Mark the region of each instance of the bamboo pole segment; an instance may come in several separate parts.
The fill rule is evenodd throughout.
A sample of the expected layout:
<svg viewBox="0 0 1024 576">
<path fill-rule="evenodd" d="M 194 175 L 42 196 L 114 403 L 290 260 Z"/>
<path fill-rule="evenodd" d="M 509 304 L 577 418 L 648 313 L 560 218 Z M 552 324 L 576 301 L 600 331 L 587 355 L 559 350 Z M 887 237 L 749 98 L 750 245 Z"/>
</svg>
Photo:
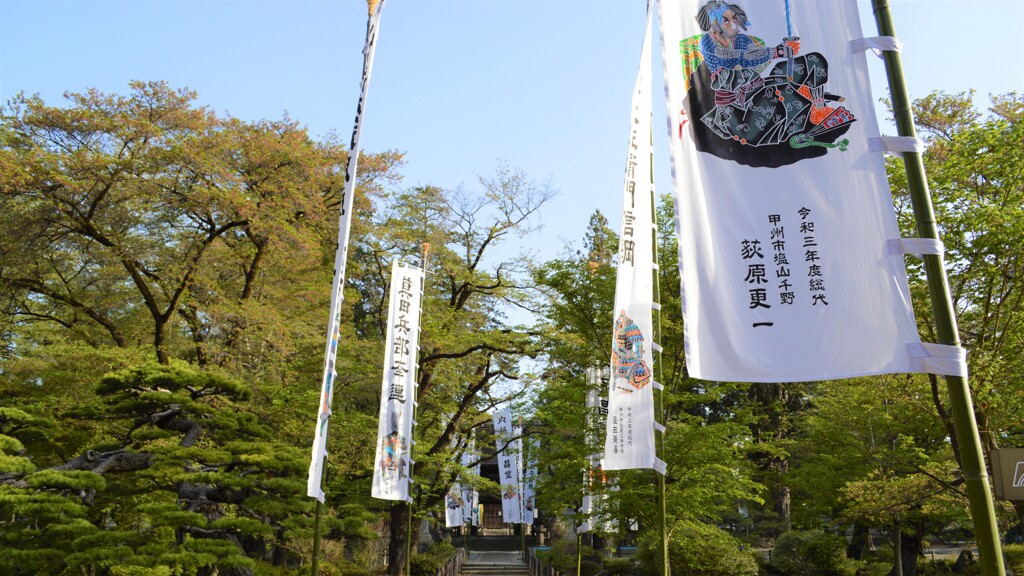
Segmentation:
<svg viewBox="0 0 1024 576">
<path fill-rule="evenodd" d="M 423 243 L 421 256 L 422 280 L 420 288 L 419 331 L 422 332 L 422 318 L 424 306 L 427 263 L 430 247 L 430 243 Z M 412 531 L 414 503 L 408 501 L 407 544 L 405 570 L 404 575 L 409 576 L 411 572 L 411 562 L 413 535 Z M 409 447 L 409 480 L 412 481 L 413 477 L 414 462 L 413 460 L 414 450 L 415 426 L 413 426 Z M 413 391 L 412 420 L 416 422 L 418 401 L 418 382 Z M 417 336 L 416 364 L 417 373 L 414 379 L 419 377 L 419 337 Z"/>
<path fill-rule="evenodd" d="M 651 147 L 652 152 L 650 160 L 651 194 L 651 221 L 655 224 L 652 228 L 652 254 L 654 264 L 652 274 L 652 297 L 654 305 L 652 324 L 653 328 L 652 340 L 657 346 L 652 346 L 653 371 L 654 381 L 663 385 L 662 378 L 660 345 L 661 341 L 660 289 L 657 223 L 657 200 L 654 183 L 653 141 Z M 661 565 L 660 576 L 669 576 L 670 571 L 669 567 L 666 508 L 666 492 L 665 475 L 655 471 L 658 510 Z M 664 394 L 664 386 L 661 390 L 655 389 L 655 420 L 665 427 Z M 658 459 L 664 461 L 664 431 L 655 430 L 655 452 Z M 653 140 L 653 129 L 650 134 Z"/>
<path fill-rule="evenodd" d="M 1005 572 L 994 506 L 967 377 L 945 376 L 961 459 L 961 465 L 980 556 L 980 563 L 984 576 L 1003 576 Z M 939 344 L 960 347 L 958 328 L 942 258 L 937 255 L 923 255 L 924 263 Z M 903 156 L 912 206 L 919 238 L 938 239 L 939 235 L 921 153 L 905 152 Z M 910 102 L 907 92 L 899 53 L 895 51 L 884 51 L 884 59 L 898 134 L 905 137 L 916 137 Z M 895 36 L 888 0 L 871 0 L 879 35 L 884 36 Z"/>
</svg>

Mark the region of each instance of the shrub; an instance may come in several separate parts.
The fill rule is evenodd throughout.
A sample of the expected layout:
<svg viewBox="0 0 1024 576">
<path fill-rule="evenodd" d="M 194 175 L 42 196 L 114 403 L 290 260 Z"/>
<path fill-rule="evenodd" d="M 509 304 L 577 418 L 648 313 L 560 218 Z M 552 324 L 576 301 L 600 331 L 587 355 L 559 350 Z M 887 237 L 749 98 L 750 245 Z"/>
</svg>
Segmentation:
<svg viewBox="0 0 1024 576">
<path fill-rule="evenodd" d="M 536 556 L 544 565 L 549 566 L 562 573 L 576 575 L 577 551 L 576 543 L 572 541 L 559 540 L 553 542 L 548 550 L 537 551 Z M 592 547 L 582 546 L 581 574 L 592 574 L 601 569 L 600 563 L 596 562 L 597 557 Z"/>
<path fill-rule="evenodd" d="M 1003 547 L 1004 560 L 1006 567 L 1011 569 L 1014 574 L 1024 574 L 1024 544 L 1011 544 Z"/>
<path fill-rule="evenodd" d="M 697 522 L 684 522 L 673 528 L 669 541 L 669 560 L 672 573 L 690 576 L 758 576 L 758 567 L 752 551 L 741 551 L 741 543 L 734 537 L 720 528 Z M 660 544 L 657 532 L 648 532 L 642 536 L 637 556 L 641 567 L 646 571 L 656 574 L 660 561 Z"/>
<path fill-rule="evenodd" d="M 412 576 L 436 576 L 437 571 L 446 565 L 456 553 L 455 547 L 448 540 L 431 544 L 426 551 L 413 555 L 410 559 L 410 571 Z"/>
<path fill-rule="evenodd" d="M 854 576 L 859 563 L 846 557 L 846 543 L 844 538 L 818 530 L 810 531 L 790 531 L 779 537 L 773 550 L 771 564 L 779 571 L 790 576 Z"/>
<path fill-rule="evenodd" d="M 639 573 L 637 564 L 632 558 L 616 558 L 614 559 L 606 559 L 604 562 L 604 571 L 607 576 L 633 576 Z"/>
</svg>

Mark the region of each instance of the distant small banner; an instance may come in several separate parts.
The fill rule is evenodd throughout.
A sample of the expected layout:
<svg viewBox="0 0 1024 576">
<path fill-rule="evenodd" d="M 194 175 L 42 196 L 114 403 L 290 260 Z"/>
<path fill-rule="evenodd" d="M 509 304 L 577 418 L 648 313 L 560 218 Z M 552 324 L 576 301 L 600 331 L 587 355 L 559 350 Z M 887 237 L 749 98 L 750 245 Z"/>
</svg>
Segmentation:
<svg viewBox="0 0 1024 576">
<path fill-rule="evenodd" d="M 461 484 L 463 505 L 463 521 L 471 524 L 474 526 L 479 526 L 479 518 L 477 514 L 479 496 L 477 491 L 469 481 L 470 477 L 475 482 L 479 477 L 479 456 L 476 452 L 475 447 L 475 438 L 470 438 L 468 447 L 463 452 L 460 459 L 461 465 L 464 471 L 463 480 Z M 473 466 L 469 465 L 473 461 L 477 461 Z"/>
<path fill-rule="evenodd" d="M 388 500 L 409 500 L 410 459 L 416 380 L 416 369 L 420 313 L 423 284 L 423 271 L 395 260 L 392 266 L 391 284 L 378 432 L 372 490 L 372 497 Z"/>
<path fill-rule="evenodd" d="M 502 505 L 503 523 L 522 523 L 521 481 L 519 461 L 519 453 L 513 427 L 511 410 L 505 409 L 493 413 L 493 418 L 499 475 L 500 494 Z"/>
<path fill-rule="evenodd" d="M 871 150 L 869 142 L 880 136 L 868 76 L 866 54 L 852 50 L 851 41 L 863 38 L 856 0 L 665 0 L 660 3 L 674 180 L 677 205 L 685 355 L 689 376 L 709 381 L 796 382 L 914 371 L 910 346 L 919 342 L 902 255 L 889 255 L 885 244 L 900 237 L 881 152 Z"/>
</svg>

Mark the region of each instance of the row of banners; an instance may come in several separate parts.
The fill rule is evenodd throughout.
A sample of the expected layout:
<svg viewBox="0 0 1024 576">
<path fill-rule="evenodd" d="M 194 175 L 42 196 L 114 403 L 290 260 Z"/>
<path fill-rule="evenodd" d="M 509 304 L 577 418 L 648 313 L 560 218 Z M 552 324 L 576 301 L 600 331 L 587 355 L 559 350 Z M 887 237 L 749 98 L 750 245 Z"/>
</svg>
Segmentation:
<svg viewBox="0 0 1024 576">
<path fill-rule="evenodd" d="M 732 3 L 721 0 L 663 0 L 659 6 L 676 214 L 686 366 L 690 378 L 740 382 L 802 382 L 901 372 L 945 373 L 926 360 L 934 349 L 921 345 L 911 304 L 900 237 L 882 156 L 888 142 L 880 136 L 869 84 L 865 49 L 856 0 L 764 0 Z M 639 70 L 633 93 L 622 206 L 604 453 L 597 470 L 652 469 L 664 474 L 665 464 L 656 456 L 654 405 L 654 353 L 659 350 L 653 331 L 654 282 L 658 269 L 655 247 L 651 69 L 652 11 L 649 5 Z M 408 500 L 414 374 L 422 271 L 395 263 L 373 496 L 393 500 Z M 521 437 L 508 410 L 494 413 L 505 522 L 532 521 L 532 476 L 523 473 Z M 332 306 L 324 385 L 310 477 L 310 495 L 318 497 L 336 348 L 339 296 Z M 477 498 L 457 490 L 451 519 L 472 517 Z M 369 31 L 364 91 L 373 51 Z M 342 247 L 336 267 L 344 277 Z M 352 189 L 346 187 L 346 211 Z"/>
</svg>

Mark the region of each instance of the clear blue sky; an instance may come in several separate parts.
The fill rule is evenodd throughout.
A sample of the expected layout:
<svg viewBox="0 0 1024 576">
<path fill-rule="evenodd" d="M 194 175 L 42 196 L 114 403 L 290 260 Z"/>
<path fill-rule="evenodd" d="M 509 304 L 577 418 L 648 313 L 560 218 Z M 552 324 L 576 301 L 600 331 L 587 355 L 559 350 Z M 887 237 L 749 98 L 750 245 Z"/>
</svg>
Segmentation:
<svg viewBox="0 0 1024 576">
<path fill-rule="evenodd" d="M 592 210 L 601 208 L 616 229 L 625 158 L 629 103 L 642 40 L 646 0 L 386 0 L 361 142 L 365 151 L 395 149 L 407 152 L 404 185 L 472 186 L 501 159 L 541 181 L 549 178 L 561 194 L 542 214 L 545 230 L 529 244 L 546 257 L 557 255 L 565 241 L 579 241 Z M 61 93 L 94 87 L 109 93 L 125 93 L 130 79 L 159 80 L 198 91 L 200 103 L 242 119 L 279 118 L 286 112 L 317 136 L 334 130 L 348 139 L 358 96 L 366 21 L 365 0 L 76 0 L 0 0 L 0 99 L 5 101 L 20 91 L 40 94 L 51 104 L 62 102 Z M 938 89 L 954 92 L 975 88 L 983 105 L 989 93 L 1024 92 L 1024 0 L 891 0 L 897 35 L 904 41 L 903 64 L 912 98 Z M 666 142 L 659 51 L 655 49 L 655 135 Z M 670 191 L 667 151 L 656 157 L 658 192 Z M 879 99 L 886 95 L 882 62 L 872 57 L 873 91 Z M 860 2 L 865 36 L 877 35 L 868 2 Z"/>
</svg>

